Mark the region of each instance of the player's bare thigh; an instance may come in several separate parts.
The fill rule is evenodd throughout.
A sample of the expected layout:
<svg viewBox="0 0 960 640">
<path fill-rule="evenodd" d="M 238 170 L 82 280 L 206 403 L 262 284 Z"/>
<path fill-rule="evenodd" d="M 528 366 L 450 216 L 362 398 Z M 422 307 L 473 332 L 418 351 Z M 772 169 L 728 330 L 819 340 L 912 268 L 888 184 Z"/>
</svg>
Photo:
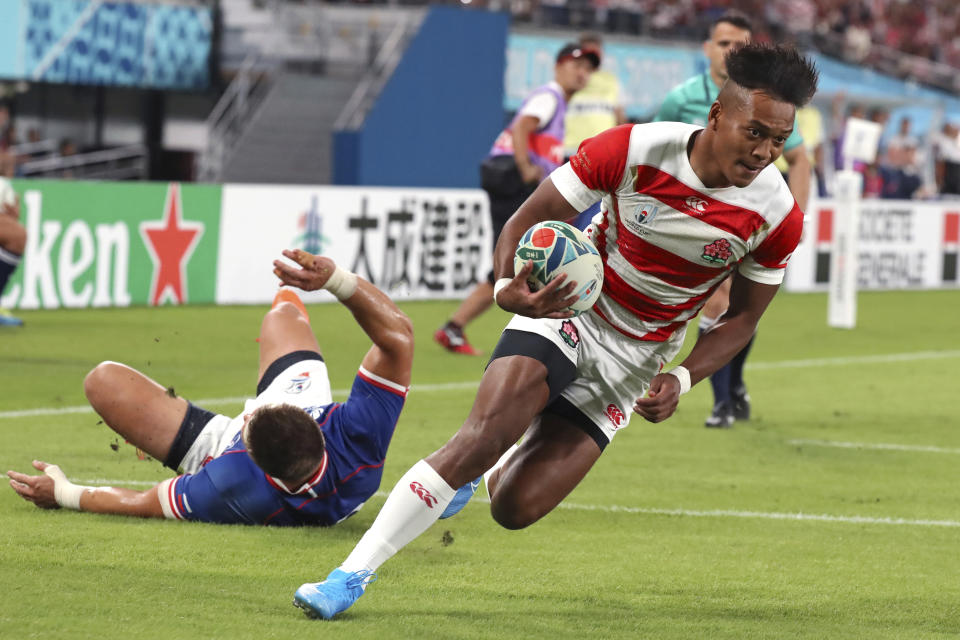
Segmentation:
<svg viewBox="0 0 960 640">
<path fill-rule="evenodd" d="M 84 390 L 90 404 L 110 428 L 130 442 L 156 459 L 163 461 L 167 459 L 171 446 L 180 428 L 188 407 L 187 401 L 143 374 L 123 364 L 108 361 L 100 364 L 91 371 L 84 380 Z"/>
<path fill-rule="evenodd" d="M 545 414 L 536 419 L 518 449 L 488 482 L 488 489 L 491 493 L 491 513 L 498 523 L 508 529 L 518 529 L 531 525 L 554 509 L 581 481 L 603 453 L 592 437 L 569 421 L 554 414 Z"/>
<path fill-rule="evenodd" d="M 702 317 L 714 319 L 719 318 L 728 309 L 732 278 L 728 277 L 717 288 L 705 304 L 701 313 Z"/>
<path fill-rule="evenodd" d="M 534 358 L 518 355 L 499 358 L 491 362 L 484 374 L 469 416 L 456 434 L 441 448 L 425 459 L 451 487 L 459 487 L 475 479 L 495 464 L 501 455 L 519 439 L 549 399 L 546 365 Z"/>
<path fill-rule="evenodd" d="M 262 378 L 268 367 L 279 358 L 293 352 L 304 350 L 320 352 L 320 348 L 308 319 L 301 314 L 295 305 L 289 302 L 282 302 L 266 313 L 262 322 L 259 337 L 260 354 L 259 359 L 258 381 Z"/>
</svg>

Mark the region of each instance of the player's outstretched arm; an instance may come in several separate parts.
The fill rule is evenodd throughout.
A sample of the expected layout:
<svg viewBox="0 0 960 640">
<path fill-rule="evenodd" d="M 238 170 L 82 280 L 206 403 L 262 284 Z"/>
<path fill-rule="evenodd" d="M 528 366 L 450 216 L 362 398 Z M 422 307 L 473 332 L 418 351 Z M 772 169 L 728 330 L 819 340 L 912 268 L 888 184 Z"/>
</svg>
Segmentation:
<svg viewBox="0 0 960 640">
<path fill-rule="evenodd" d="M 363 366 L 369 371 L 401 385 L 409 386 L 410 382 L 414 345 L 412 322 L 393 302 L 388 296 L 365 279 L 338 268 L 332 259 L 324 256 L 317 256 L 301 250 L 284 250 L 283 255 L 296 263 L 299 268 L 278 260 L 274 261 L 274 273 L 286 284 L 310 291 L 324 289 L 331 291 L 352 313 L 357 322 L 374 344 L 363 360 Z"/>
<path fill-rule="evenodd" d="M 7 472 L 11 486 L 18 495 L 40 508 L 53 509 L 62 507 L 97 513 L 134 516 L 164 518 L 157 491 L 157 486 L 143 492 L 123 488 L 105 487 L 86 487 L 71 483 L 58 466 L 35 460 L 32 465 L 44 475 L 33 476 L 12 471 Z"/>
<path fill-rule="evenodd" d="M 691 352 L 678 368 L 684 368 L 689 375 L 689 379 L 684 379 L 687 374 L 661 373 L 653 378 L 647 396 L 636 400 L 634 411 L 650 422 L 659 422 L 671 416 L 677 407 L 680 394 L 696 383 L 710 376 L 733 358 L 747 343 L 755 331 L 760 318 L 780 286 L 760 284 L 735 272 L 733 276 L 729 308 L 718 323 L 709 331 L 700 336 Z"/>
</svg>

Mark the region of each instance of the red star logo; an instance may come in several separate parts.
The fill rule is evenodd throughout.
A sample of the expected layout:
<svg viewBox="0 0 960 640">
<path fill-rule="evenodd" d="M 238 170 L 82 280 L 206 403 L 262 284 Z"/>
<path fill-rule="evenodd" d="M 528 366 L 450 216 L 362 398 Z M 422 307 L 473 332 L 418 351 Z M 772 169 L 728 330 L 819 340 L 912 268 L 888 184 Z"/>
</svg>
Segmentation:
<svg viewBox="0 0 960 640">
<path fill-rule="evenodd" d="M 176 304 L 182 304 L 188 300 L 186 266 L 204 230 L 203 222 L 183 222 L 179 183 L 171 183 L 168 189 L 164 210 L 163 219 L 159 221 L 145 221 L 140 224 L 140 232 L 154 265 L 153 277 L 148 301 L 150 305 L 156 306 L 169 299 Z"/>
</svg>

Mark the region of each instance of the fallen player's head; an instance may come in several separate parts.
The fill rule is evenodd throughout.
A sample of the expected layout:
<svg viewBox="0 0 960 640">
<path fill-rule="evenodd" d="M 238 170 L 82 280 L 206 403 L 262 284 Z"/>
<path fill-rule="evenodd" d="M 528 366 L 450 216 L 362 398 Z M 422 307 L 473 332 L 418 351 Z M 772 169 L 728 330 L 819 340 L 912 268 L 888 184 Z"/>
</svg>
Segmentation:
<svg viewBox="0 0 960 640">
<path fill-rule="evenodd" d="M 775 45 L 748 43 L 734 49 L 726 57 L 728 79 L 710 110 L 708 127 L 716 134 L 714 149 L 722 172 L 734 186 L 745 187 L 768 165 L 774 162 L 783 152 L 784 144 L 794 129 L 796 109 L 806 104 L 816 92 L 818 73 L 812 62 L 792 48 Z"/>
<path fill-rule="evenodd" d="M 325 450 L 324 437 L 316 421 L 304 409 L 288 404 L 271 404 L 257 408 L 247 419 L 242 432 L 243 440 L 252 459 L 267 474 L 283 481 L 286 486 L 294 489 L 304 483 L 316 472 L 323 461 Z"/>
</svg>

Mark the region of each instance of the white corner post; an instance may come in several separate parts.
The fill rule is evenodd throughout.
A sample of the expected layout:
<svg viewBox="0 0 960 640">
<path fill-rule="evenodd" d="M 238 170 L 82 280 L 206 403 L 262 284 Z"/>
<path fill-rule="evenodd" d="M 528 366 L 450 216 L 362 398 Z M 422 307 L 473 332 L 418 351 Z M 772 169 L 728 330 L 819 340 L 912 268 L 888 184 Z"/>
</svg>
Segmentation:
<svg viewBox="0 0 960 640">
<path fill-rule="evenodd" d="M 858 171 L 844 170 L 836 173 L 836 198 L 837 206 L 834 212 L 834 224 L 833 245 L 831 253 L 828 292 L 828 323 L 830 327 L 850 329 L 855 328 L 857 315 L 857 279 L 859 266 L 858 255 L 858 241 L 862 186 L 862 176 Z"/>
</svg>

